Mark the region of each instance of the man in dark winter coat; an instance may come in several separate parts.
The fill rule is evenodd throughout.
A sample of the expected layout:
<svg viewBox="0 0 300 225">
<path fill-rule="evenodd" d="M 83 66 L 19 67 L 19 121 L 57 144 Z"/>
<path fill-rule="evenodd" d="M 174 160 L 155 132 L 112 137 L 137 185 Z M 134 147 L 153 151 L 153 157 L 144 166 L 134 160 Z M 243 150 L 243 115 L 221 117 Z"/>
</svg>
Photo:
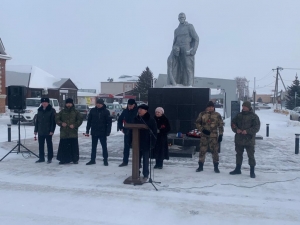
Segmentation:
<svg viewBox="0 0 300 225">
<path fill-rule="evenodd" d="M 56 114 L 56 123 L 60 128 L 60 139 L 58 151 L 57 156 L 57 160 L 60 160 L 59 164 L 66 164 L 72 162 L 75 164 L 78 164 L 79 156 L 78 132 L 78 129 L 82 123 L 83 119 L 79 111 L 76 110 L 73 103 L 73 99 L 69 98 L 65 100 L 65 108 Z"/>
<path fill-rule="evenodd" d="M 108 161 L 107 140 L 107 136 L 109 136 L 111 132 L 112 121 L 109 110 L 106 109 L 106 105 L 104 103 L 103 99 L 98 99 L 96 103 L 96 107 L 91 109 L 88 117 L 86 129 L 86 133 L 88 136 L 91 127 L 92 145 L 91 160 L 87 163 L 85 164 L 87 165 L 91 165 L 96 163 L 96 154 L 98 141 L 99 139 L 102 147 L 102 152 L 104 164 L 106 166 L 108 166 Z"/>
<path fill-rule="evenodd" d="M 55 130 L 56 125 L 55 120 L 55 116 L 56 112 L 54 108 L 49 104 L 49 98 L 42 98 L 41 101 L 41 105 L 38 109 L 37 117 L 34 130 L 34 134 L 37 135 L 38 133 L 39 153 L 39 160 L 36 161 L 36 163 L 45 162 L 44 144 L 46 139 L 48 152 L 47 156 L 48 158 L 47 163 L 51 163 L 52 162 L 53 154 L 53 148 L 52 137 Z"/>
<path fill-rule="evenodd" d="M 236 161 L 236 169 L 229 173 L 232 175 L 241 174 L 241 167 L 243 159 L 243 155 L 244 149 L 246 149 L 248 156 L 250 168 L 250 177 L 255 179 L 255 174 L 254 170 L 256 163 L 254 155 L 255 151 L 254 144 L 255 146 L 255 140 L 256 134 L 260 128 L 260 122 L 259 118 L 252 110 L 251 104 L 249 101 L 245 101 L 242 106 L 242 112 L 238 113 L 232 121 L 231 127 L 233 132 L 235 133 L 235 139 Z"/>
<path fill-rule="evenodd" d="M 199 163 L 198 161 L 199 166 L 196 172 L 200 172 L 203 171 L 203 164 L 204 166 L 206 152 L 209 146 L 211 151 L 214 165 L 214 173 L 220 173 L 218 166 L 219 164 L 219 156 L 218 151 L 220 143 L 222 140 L 224 129 L 224 123 L 219 113 L 215 111 L 215 107 L 213 102 L 209 101 L 206 106 L 206 111 L 200 113 L 196 121 L 196 126 L 199 131 L 201 131 L 200 147 L 199 158 Z"/>
<path fill-rule="evenodd" d="M 150 129 L 141 129 L 140 132 L 140 136 L 139 140 L 140 146 L 140 165 L 141 163 L 141 159 L 143 156 L 143 173 L 144 179 L 147 179 L 149 175 L 149 159 L 150 147 L 152 150 L 155 146 L 156 142 L 157 130 L 157 126 L 155 121 L 154 118 L 152 118 L 148 112 L 148 106 L 144 104 L 138 106 L 138 116 L 134 118 L 135 123 L 140 124 L 145 124 Z"/>
<path fill-rule="evenodd" d="M 118 119 L 118 126 L 120 130 L 124 133 L 124 145 L 123 158 L 123 162 L 118 166 L 120 167 L 127 166 L 128 164 L 128 160 L 130 152 L 130 147 L 132 143 L 132 131 L 133 130 L 124 128 L 124 124 L 127 123 L 133 123 L 134 121 L 134 119 L 137 115 L 137 110 L 138 112 L 137 105 L 134 99 L 129 99 L 127 104 L 127 108 L 122 112 Z"/>
</svg>

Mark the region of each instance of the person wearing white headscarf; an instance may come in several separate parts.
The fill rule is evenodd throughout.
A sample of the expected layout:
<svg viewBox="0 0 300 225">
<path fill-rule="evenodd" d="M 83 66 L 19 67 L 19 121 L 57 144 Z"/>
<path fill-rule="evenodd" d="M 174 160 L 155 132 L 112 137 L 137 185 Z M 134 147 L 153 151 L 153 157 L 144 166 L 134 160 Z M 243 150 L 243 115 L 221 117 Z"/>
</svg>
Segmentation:
<svg viewBox="0 0 300 225">
<path fill-rule="evenodd" d="M 152 158 L 156 158 L 156 164 L 153 169 L 162 169 L 163 167 L 163 161 L 164 159 L 168 160 L 169 159 L 168 140 L 167 135 L 170 130 L 170 126 L 169 121 L 165 115 L 164 114 L 164 110 L 161 106 L 155 109 L 155 114 L 154 118 L 156 122 L 157 126 L 157 139 L 155 147 L 152 153 Z"/>
</svg>

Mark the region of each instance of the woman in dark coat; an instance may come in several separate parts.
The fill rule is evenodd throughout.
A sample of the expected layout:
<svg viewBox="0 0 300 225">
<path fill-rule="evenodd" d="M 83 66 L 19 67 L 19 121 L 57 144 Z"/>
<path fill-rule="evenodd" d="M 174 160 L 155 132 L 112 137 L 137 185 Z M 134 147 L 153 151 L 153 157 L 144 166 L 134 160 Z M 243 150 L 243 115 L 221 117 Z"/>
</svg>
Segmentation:
<svg viewBox="0 0 300 225">
<path fill-rule="evenodd" d="M 153 151 L 153 156 L 156 160 L 156 165 L 153 167 L 156 169 L 162 169 L 163 167 L 163 161 L 164 159 L 168 160 L 169 159 L 168 140 L 167 135 L 170 130 L 170 126 L 169 121 L 165 115 L 164 114 L 164 110 L 161 106 L 155 109 L 155 114 L 154 118 L 156 122 L 157 126 L 157 139 L 155 147 Z"/>
</svg>

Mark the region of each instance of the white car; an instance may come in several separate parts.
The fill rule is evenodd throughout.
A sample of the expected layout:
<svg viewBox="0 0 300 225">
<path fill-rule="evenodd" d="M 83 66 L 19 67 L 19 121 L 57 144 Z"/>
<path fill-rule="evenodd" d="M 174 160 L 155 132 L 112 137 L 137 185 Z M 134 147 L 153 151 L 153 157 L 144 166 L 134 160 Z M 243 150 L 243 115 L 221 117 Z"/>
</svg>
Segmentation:
<svg viewBox="0 0 300 225">
<path fill-rule="evenodd" d="M 295 120 L 300 122 L 300 106 L 298 107 L 297 107 L 290 111 L 290 120 Z"/>
<path fill-rule="evenodd" d="M 126 109 L 127 107 L 127 102 L 125 102 L 121 103 L 121 105 L 122 109 Z"/>
<path fill-rule="evenodd" d="M 29 122 L 35 125 L 37 115 L 37 111 L 40 106 L 41 102 L 41 98 L 26 98 L 26 109 L 20 110 L 15 109 L 10 111 L 10 116 L 11 124 L 17 124 L 19 120 L 22 122 Z M 50 103 L 52 106 L 56 111 L 57 112 L 59 112 L 59 104 L 57 99 L 50 98 Z"/>
</svg>

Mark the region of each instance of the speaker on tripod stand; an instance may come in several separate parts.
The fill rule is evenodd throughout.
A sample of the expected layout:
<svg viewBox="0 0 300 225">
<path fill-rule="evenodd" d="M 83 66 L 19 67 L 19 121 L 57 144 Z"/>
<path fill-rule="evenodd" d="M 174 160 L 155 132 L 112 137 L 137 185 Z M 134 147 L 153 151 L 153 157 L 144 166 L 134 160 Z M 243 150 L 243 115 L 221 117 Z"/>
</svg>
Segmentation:
<svg viewBox="0 0 300 225">
<path fill-rule="evenodd" d="M 8 86 L 8 107 L 10 110 L 14 110 L 15 113 L 18 113 L 18 115 L 14 115 L 15 118 L 18 119 L 18 140 L 17 145 L 4 156 L 0 161 L 2 161 L 8 154 L 13 153 L 22 153 L 24 152 L 31 153 L 37 157 L 39 157 L 38 156 L 23 145 L 20 140 L 20 128 L 21 114 L 20 114 L 25 108 L 26 110 L 26 87 L 24 86 Z M 26 151 L 21 151 L 20 147 L 22 146 Z"/>
</svg>

